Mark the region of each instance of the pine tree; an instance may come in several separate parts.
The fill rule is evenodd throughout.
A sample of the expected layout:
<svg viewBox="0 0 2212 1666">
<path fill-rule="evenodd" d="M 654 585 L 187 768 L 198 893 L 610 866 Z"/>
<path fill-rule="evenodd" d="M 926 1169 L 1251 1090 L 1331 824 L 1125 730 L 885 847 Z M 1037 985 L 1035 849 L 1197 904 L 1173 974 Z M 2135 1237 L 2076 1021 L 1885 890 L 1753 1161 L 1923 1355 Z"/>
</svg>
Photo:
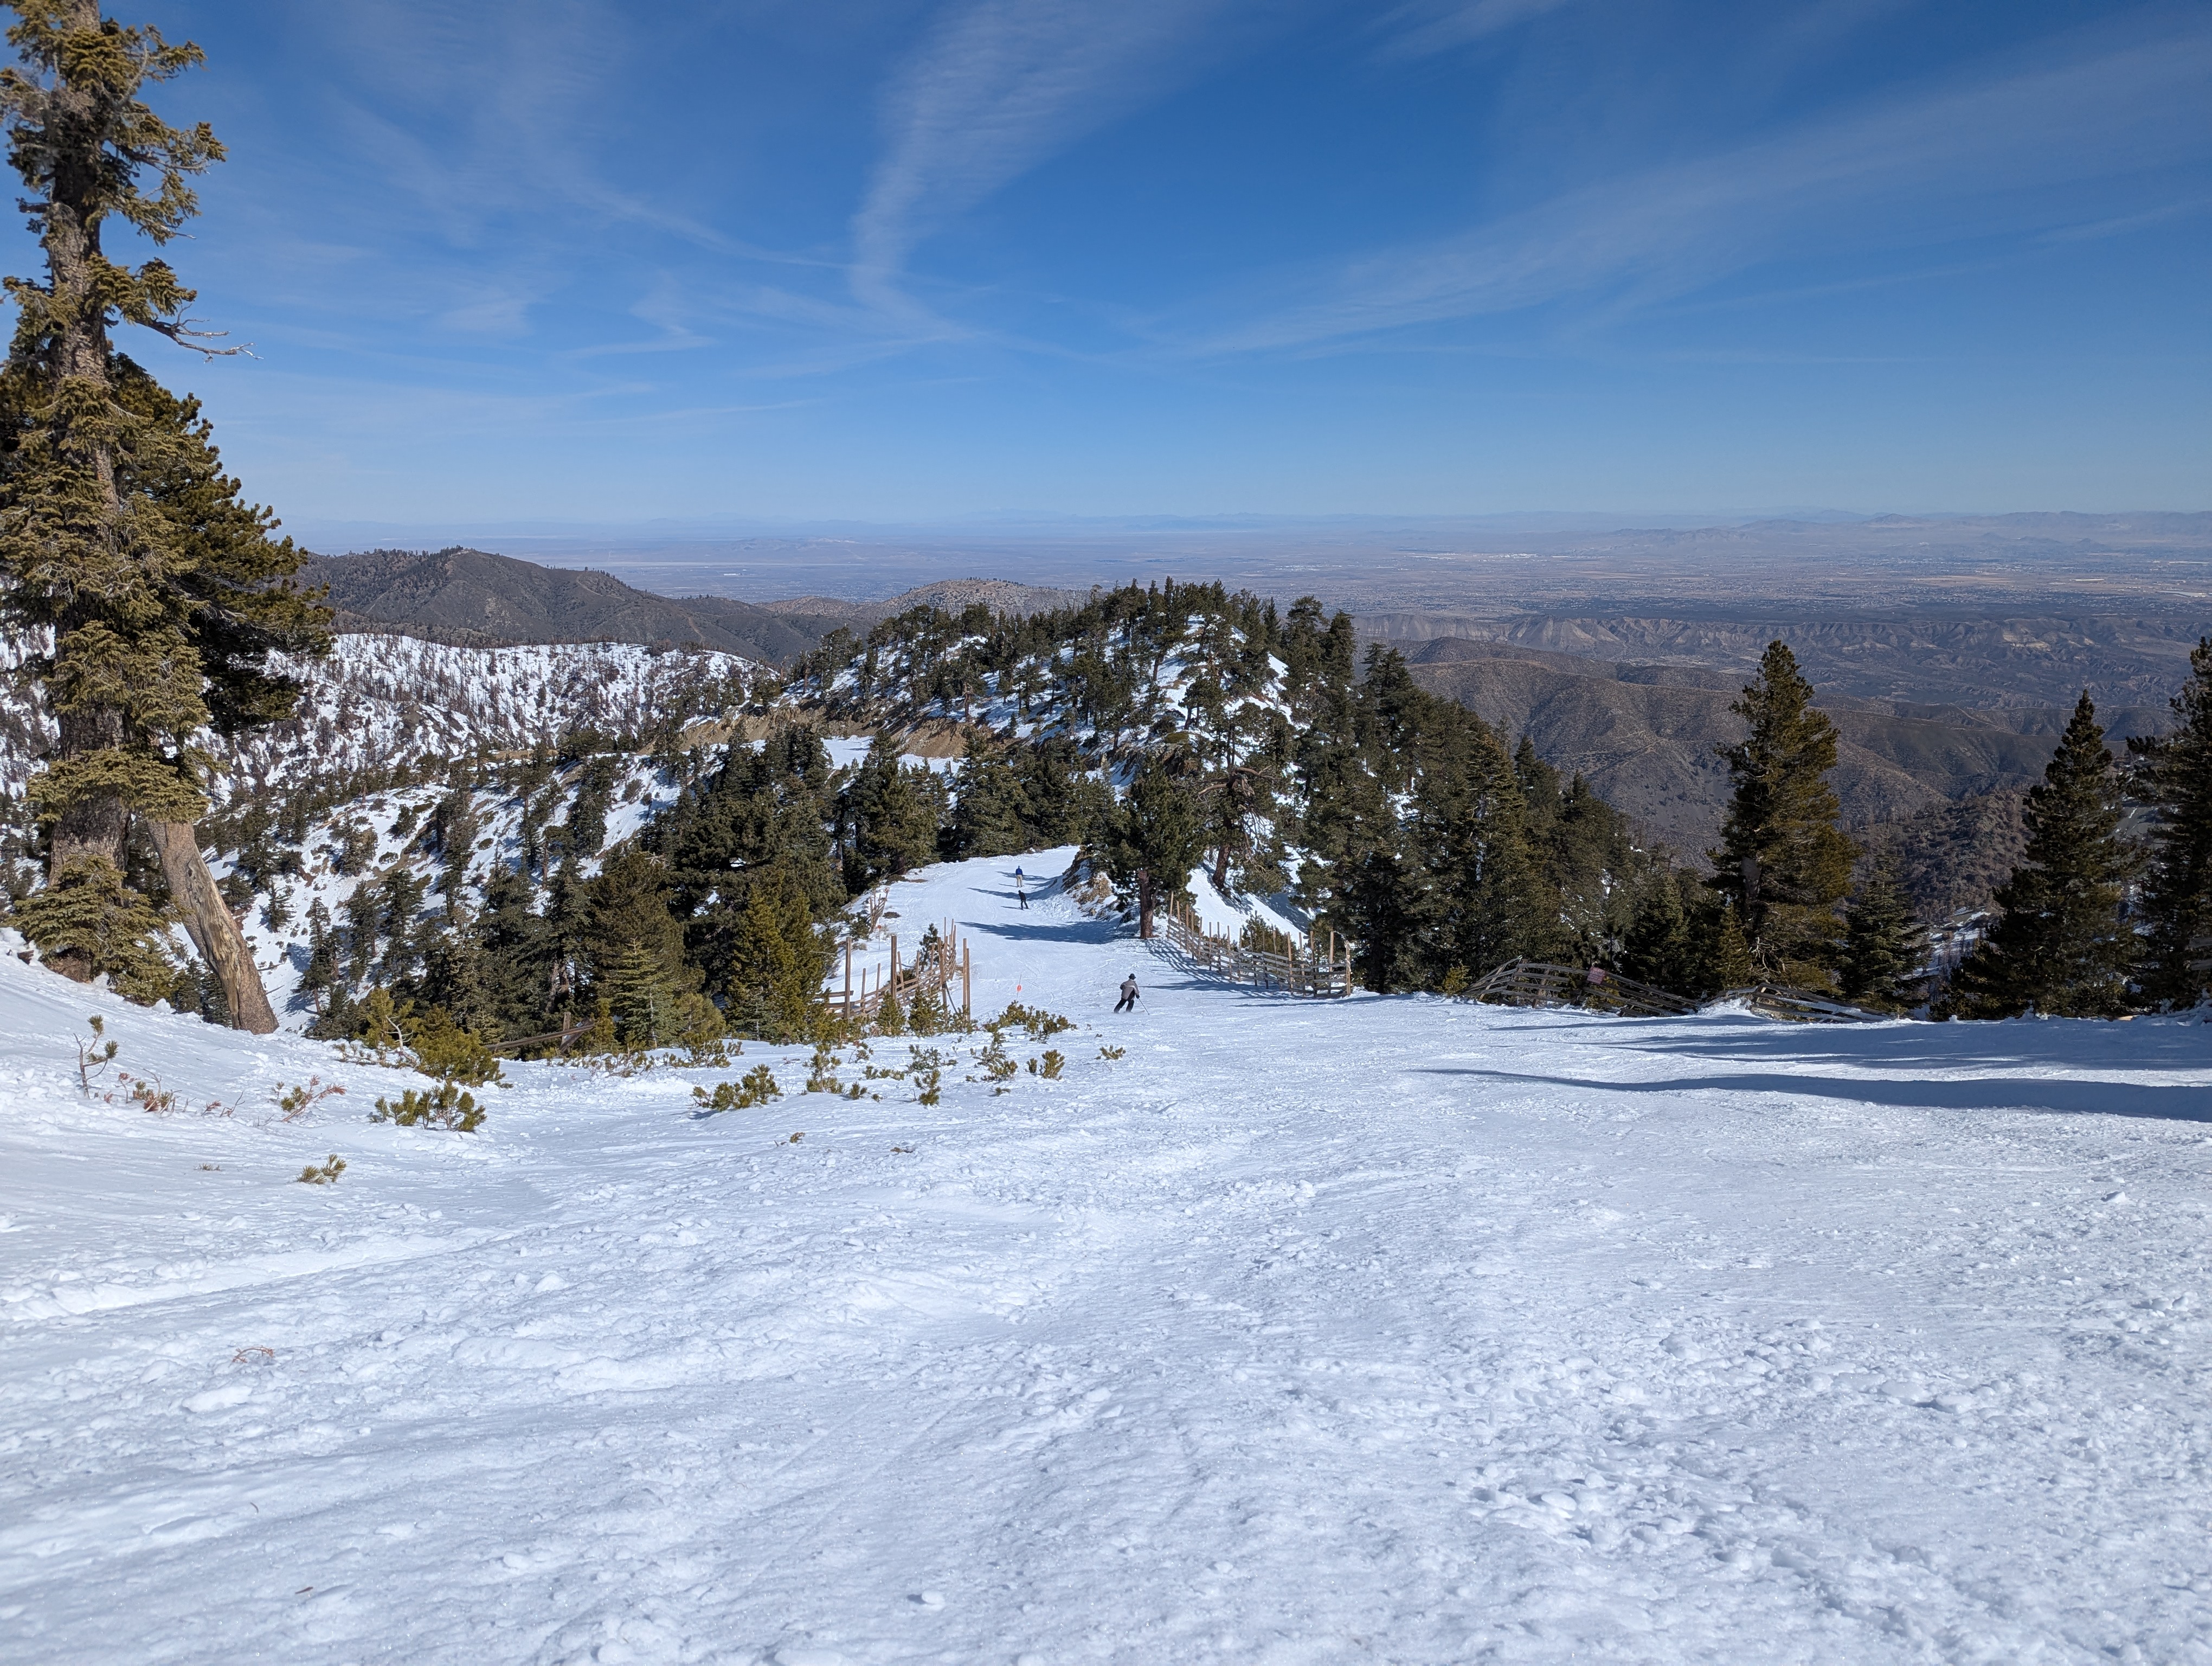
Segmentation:
<svg viewBox="0 0 2212 1666">
<path fill-rule="evenodd" d="M 482 1019 L 464 1021 L 481 1034 L 538 1035 L 563 1025 L 574 1016 L 574 979 L 557 976 L 546 921 L 532 911 L 532 889 L 520 869 L 495 861 L 486 880 L 482 908 L 469 929 L 474 943 L 475 978 L 482 987 L 483 1001 L 493 1015 L 489 1029 Z"/>
<path fill-rule="evenodd" d="M 1091 845 L 1102 838 L 1113 812 L 1112 791 L 1089 768 L 1073 742 L 1062 736 L 1036 739 L 1022 750 L 1015 765 L 1022 790 L 1030 848 L 1048 848 L 1068 844 Z"/>
<path fill-rule="evenodd" d="M 430 946 L 422 986 L 423 994 L 437 1009 L 447 1013 L 453 1024 L 489 1044 L 498 1044 L 505 1033 L 500 1005 L 491 984 L 480 937 L 469 919 L 455 916 L 451 929 L 440 933 Z"/>
<path fill-rule="evenodd" d="M 829 937 L 816 927 L 803 885 L 795 877 L 777 867 L 754 879 L 735 931 L 726 998 L 728 1016 L 736 1029 L 763 1040 L 787 1042 L 806 1039 L 815 1031 L 833 952 Z"/>
<path fill-rule="evenodd" d="M 1961 967 L 1948 994 L 1948 1008 L 1969 1018 L 2011 1017 L 2032 1006 L 2045 1015 L 2116 1017 L 2128 1006 L 2127 979 L 2137 953 L 2136 939 L 2120 913 L 2136 854 L 2118 833 L 2123 814 L 2117 778 L 2092 702 L 2085 690 L 2040 785 L 2030 791 L 2023 817 L 2029 836 L 2021 862 L 1995 897 L 2001 915 L 1979 947 Z"/>
<path fill-rule="evenodd" d="M 375 888 L 363 880 L 349 895 L 343 905 L 347 922 L 346 937 L 349 963 L 347 982 L 354 986 L 367 983 L 372 976 L 377 956 L 383 910 Z"/>
<path fill-rule="evenodd" d="M 1697 993 L 1688 915 L 1684 909 L 1680 888 L 1672 874 L 1662 874 L 1652 883 L 1633 916 L 1625 945 L 1620 970 L 1630 978 L 1683 994 Z"/>
<path fill-rule="evenodd" d="M 2173 1006 L 2194 1005 L 2212 985 L 2212 638 L 2206 638 L 2191 652 L 2191 678 L 2171 702 L 2177 727 L 2161 738 L 2130 739 L 2130 749 L 2142 758 L 2137 775 L 2140 793 L 2154 809 L 2142 909 L 2149 926 L 2143 989 L 2151 1000 Z"/>
<path fill-rule="evenodd" d="M 142 1005 L 179 997 L 182 981 L 178 970 L 161 950 L 159 936 L 168 922 L 146 898 L 126 885 L 121 869 L 109 862 L 82 862 L 66 866 L 56 879 L 19 907 L 18 917 L 49 957 L 69 954 L 88 978 L 106 976 L 117 992 Z"/>
<path fill-rule="evenodd" d="M 667 970 L 648 947 L 635 940 L 626 942 L 595 968 L 593 988 L 614 1025 L 617 1039 L 622 1046 L 635 1049 L 653 1049 L 668 1043 L 679 1033 L 678 993 Z"/>
<path fill-rule="evenodd" d="M 1893 1011 L 1913 1004 L 1914 975 L 1926 958 L 1927 934 L 1914 918 L 1911 905 L 1886 861 L 1873 864 L 1846 907 L 1844 949 L 1838 970 L 1841 992 L 1847 1000 Z"/>
<path fill-rule="evenodd" d="M 1455 972 L 1477 978 L 1516 956 L 1544 952 L 1557 934 L 1558 910 L 1527 831 L 1527 810 L 1520 782 L 1495 733 L 1478 715 L 1447 701 L 1425 701 L 1413 753 L 1418 763 L 1408 821 L 1402 836 L 1404 896 L 1398 907 L 1408 929 L 1389 985 L 1437 988 Z"/>
<path fill-rule="evenodd" d="M 1199 797 L 1175 758 L 1149 752 L 1139 760 L 1125 799 L 1112 824 L 1108 864 L 1117 883 L 1133 892 L 1139 908 L 1139 937 L 1151 938 L 1158 904 L 1183 895 L 1190 873 L 1205 851 L 1207 829 Z"/>
<path fill-rule="evenodd" d="M 971 736 L 956 795 L 951 840 L 954 854 L 963 857 L 986 857 L 1017 854 L 1028 848 L 1026 796 L 1018 775 L 1002 753 Z"/>
<path fill-rule="evenodd" d="M 866 884 L 883 878 L 896 878 L 936 858 L 942 788 L 927 769 L 902 767 L 896 741 L 886 734 L 877 739 L 858 771 L 849 793 L 857 825 L 855 846 Z"/>
<path fill-rule="evenodd" d="M 1752 985 L 1757 976 L 1750 939 L 1743 929 L 1734 905 L 1724 898 L 1714 898 L 1701 910 L 1693 925 L 1692 936 L 1696 986 L 1692 992 L 1705 999 Z"/>
<path fill-rule="evenodd" d="M 1857 849 L 1836 825 L 1840 803 L 1824 777 L 1837 760 L 1837 733 L 1832 722 L 1812 704 L 1813 691 L 1788 648 L 1778 641 L 1771 643 L 1761 660 L 1759 678 L 1730 708 L 1751 725 L 1745 741 L 1723 750 L 1735 787 L 1719 848 L 1707 854 L 1717 867 L 1711 884 L 1730 902 L 1758 965 L 1789 982 L 1820 987 L 1839 957 L 1841 931 L 1835 908 L 1848 892 Z"/>
<path fill-rule="evenodd" d="M 339 966 L 337 943 L 327 908 L 319 896 L 311 902 L 307 917 L 309 934 L 308 959 L 301 978 L 301 988 L 321 1010 L 324 994 L 339 983 Z"/>
<path fill-rule="evenodd" d="M 169 127 L 137 95 L 202 61 L 198 48 L 100 18 L 97 0 L 9 0 L 19 21 L 8 31 L 22 65 L 0 73 L 0 108 L 46 264 L 45 281 L 7 280 L 20 316 L 0 391 L 0 609 L 9 626 L 50 633 L 51 649 L 31 662 L 59 725 L 59 746 L 33 790 L 50 821 L 49 885 L 116 902 L 106 930 L 142 916 L 125 877 L 125 841 L 134 813 L 147 824 L 172 898 L 240 1026 L 264 1032 L 276 1022 L 245 941 L 207 870 L 194 824 L 207 806 L 190 736 L 204 723 L 229 733 L 289 714 L 297 690 L 265 666 L 270 648 L 322 652 L 328 619 L 289 581 L 301 558 L 289 542 L 272 542 L 268 514 L 240 503 L 238 483 L 223 475 L 196 403 L 172 397 L 112 345 L 110 328 L 126 322 L 211 352 L 183 314 L 194 296 L 159 258 L 133 268 L 108 258 L 100 239 L 112 217 L 160 246 L 198 210 L 187 181 L 223 155 L 210 129 Z M 25 914 L 23 927 L 58 969 L 80 978 L 96 975 L 82 941 L 61 937 L 59 902 Z"/>
</svg>

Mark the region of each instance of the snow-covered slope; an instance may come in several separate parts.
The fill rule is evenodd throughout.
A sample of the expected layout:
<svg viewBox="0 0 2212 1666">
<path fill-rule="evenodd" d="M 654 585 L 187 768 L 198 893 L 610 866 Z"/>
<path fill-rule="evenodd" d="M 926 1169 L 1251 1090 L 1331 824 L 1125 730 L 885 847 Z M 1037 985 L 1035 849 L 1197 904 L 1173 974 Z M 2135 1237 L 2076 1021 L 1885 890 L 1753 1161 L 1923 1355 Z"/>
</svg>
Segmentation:
<svg viewBox="0 0 2212 1666">
<path fill-rule="evenodd" d="M 319 901 L 334 920 L 356 889 L 380 886 L 397 867 L 428 886 L 416 920 L 443 915 L 443 855 L 427 853 L 413 824 L 447 795 L 447 787 L 434 784 L 376 793 L 347 803 L 310 824 L 299 873 L 273 878 L 268 897 L 240 921 L 280 1023 L 284 1028 L 305 1031 L 315 1022 L 315 1010 L 299 988 L 309 959 L 311 909 Z M 470 793 L 478 836 L 460 878 L 460 903 L 471 911 L 477 908 L 495 866 L 516 867 L 522 855 L 522 801 L 515 793 L 485 787 Z M 679 788 L 646 757 L 622 757 L 609 761 L 614 780 L 602 854 L 580 860 L 577 869 L 586 878 L 599 873 L 605 850 L 633 836 L 677 798 Z M 348 830 L 365 827 L 374 835 L 374 847 L 359 870 L 348 870 L 339 860 Z M 582 770 L 573 765 L 556 778 L 561 788 L 546 815 L 550 824 L 564 820 L 577 794 Z M 190 950 L 181 931 L 172 931 L 173 948 L 181 959 Z M 213 865 L 218 878 L 228 873 L 233 864 L 228 858 Z M 411 831 L 397 830 L 407 817 Z"/>
<path fill-rule="evenodd" d="M 465 755 L 471 751 L 512 751 L 556 740 L 571 729 L 593 728 L 616 734 L 640 734 L 664 718 L 713 714 L 719 703 L 736 704 L 745 680 L 760 669 L 731 654 L 691 650 L 654 651 L 629 644 L 566 644 L 484 649 L 456 648 L 405 636 L 360 634 L 338 637 L 329 660 L 292 667 L 307 684 L 298 719 L 250 739 L 234 756 L 235 765 L 246 778 L 266 778 L 298 757 L 342 768 Z"/>
<path fill-rule="evenodd" d="M 1309 1002 L 1193 982 L 1051 894 L 1018 911 L 1008 860 L 937 868 L 891 893 L 902 921 L 963 921 L 984 1006 L 1019 999 L 1080 1017 L 1060 1081 L 1020 1073 L 1000 1095 L 962 1058 L 934 1108 L 887 1079 L 879 1100 L 805 1096 L 702 1121 L 686 1070 L 618 1079 L 551 1065 L 519 1067 L 475 1136 L 370 1124 L 369 1103 L 402 1081 L 287 1037 L 254 1040 L 134 1008 L 0 958 L 0 1656 L 25 1661 L 833 1662 L 2199 1662 L 2212 1659 L 2208 1179 L 2212 1029 L 2162 1022 L 1795 1029 L 1721 1014 L 1665 1024 L 1504 1012 L 1419 997 Z M 131 1067 L 238 1114 L 158 1116 L 81 1098 L 69 1035 L 97 1007 Z M 275 1093 L 314 1072 L 349 1087 L 296 1125 L 276 1121 Z M 1134 1018 L 1109 1018 L 1115 985 L 1133 968 L 1148 991 Z M 791 1088 L 806 1073 L 795 1053 L 748 1048 Z M 349 1164 L 333 1187 L 291 1179 L 334 1151 Z"/>
<path fill-rule="evenodd" d="M 326 660 L 279 662 L 306 685 L 297 718 L 248 736 L 237 746 L 204 737 L 219 767 L 210 787 L 218 801 L 319 775 L 487 752 L 520 751 L 584 728 L 623 736 L 643 734 L 662 720 L 712 716 L 738 703 L 760 667 L 731 654 L 697 650 L 655 650 L 612 642 L 464 649 L 396 635 L 340 635 Z M 51 721 L 31 690 L 9 685 L 0 705 L 0 790 L 19 793 L 39 751 L 52 742 Z M 0 644 L 0 669 L 16 663 L 21 643 Z"/>
</svg>

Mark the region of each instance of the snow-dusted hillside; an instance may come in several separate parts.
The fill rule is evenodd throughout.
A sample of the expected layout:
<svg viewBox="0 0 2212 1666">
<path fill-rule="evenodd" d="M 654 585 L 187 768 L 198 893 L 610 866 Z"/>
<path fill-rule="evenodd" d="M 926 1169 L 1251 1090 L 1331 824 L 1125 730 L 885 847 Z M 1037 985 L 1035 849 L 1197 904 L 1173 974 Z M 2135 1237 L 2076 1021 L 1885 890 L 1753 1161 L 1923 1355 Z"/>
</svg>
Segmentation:
<svg viewBox="0 0 2212 1666">
<path fill-rule="evenodd" d="M 211 788 L 219 803 L 316 775 L 470 755 L 525 751 L 580 728 L 623 736 L 642 735 L 664 721 L 712 717 L 735 707 L 763 668 L 730 654 L 696 650 L 655 651 L 629 644 L 595 643 L 486 648 L 454 648 L 405 636 L 363 633 L 340 635 L 326 660 L 279 662 L 306 685 L 298 717 L 231 745 L 204 736 L 219 766 Z M 36 757 L 52 739 L 51 722 L 31 690 L 10 686 L 0 711 L 0 788 L 19 793 Z M 8 665 L 19 663 L 22 646 L 9 643 Z"/>
<path fill-rule="evenodd" d="M 514 751 L 554 741 L 572 729 L 596 729 L 617 735 L 639 735 L 669 718 L 710 716 L 742 701 L 744 684 L 761 669 L 730 654 L 685 649 L 659 652 L 628 644 L 573 644 L 465 650 L 399 635 L 341 635 L 328 660 L 290 666 L 307 684 L 298 719 L 247 740 L 230 760 L 245 780 L 268 779 L 301 757 L 342 768 L 467 755 L 471 751 Z"/>
<path fill-rule="evenodd" d="M 1009 860 L 935 869 L 891 893 L 903 921 L 963 921 L 983 1006 L 1018 998 L 1080 1018 L 1058 1081 L 1019 1071 L 1001 1095 L 962 1052 L 934 1107 L 900 1079 L 701 1119 L 684 1069 L 617 1079 L 554 1065 L 517 1067 L 477 1135 L 402 1130 L 367 1118 L 404 1080 L 291 1037 L 252 1039 L 133 1008 L 0 955 L 0 1657 L 27 1661 L 538 1663 L 1249 1662 L 2181 1663 L 2212 1661 L 2212 1322 L 2207 1322 L 2212 1028 L 2170 1021 L 1797 1029 L 1723 1013 L 1661 1023 L 1504 1011 L 1417 996 L 1312 1002 L 1194 982 L 1051 894 L 1017 909 Z M 81 1097 L 70 1037 L 89 1011 L 187 1107 L 166 1117 Z M 313 1073 L 349 1090 L 286 1124 L 276 1095 Z M 748 1046 L 791 1089 L 807 1073 L 799 1053 Z M 1132 968 L 1147 991 L 1133 1018 L 1108 1012 Z M 292 1178 L 334 1152 L 349 1165 L 331 1187 Z M 906 1065 L 903 1043 L 840 1071 Z"/>
<path fill-rule="evenodd" d="M 880 652 L 872 650 L 834 672 L 794 686 L 787 697 L 791 703 L 819 700 L 834 711 L 861 712 L 894 724 L 956 721 L 1024 738 L 1063 734 L 1093 751 L 1115 750 L 1127 741 L 1176 734 L 1224 762 L 1247 757 L 1275 719 L 1288 719 L 1283 660 L 1253 649 L 1247 634 L 1223 617 L 1194 612 L 1161 641 L 1139 645 L 1109 640 L 1089 652 L 1075 642 L 1024 657 L 1004 669 L 944 675 L 983 642 L 981 637 L 916 637 Z M 1111 726 L 1093 706 L 1102 684 L 1127 696 L 1130 710 L 1125 721 Z"/>
<path fill-rule="evenodd" d="M 240 921 L 282 1027 L 303 1031 L 314 1023 L 316 1013 L 299 987 L 308 960 L 310 911 L 319 901 L 335 920 L 356 889 L 382 885 L 395 870 L 404 871 L 435 892 L 445 866 L 443 856 L 427 852 L 415 827 L 446 794 L 446 787 L 433 785 L 381 792 L 347 803 L 311 824 L 300 873 L 270 879 L 268 897 Z M 460 905 L 471 912 L 481 904 L 483 889 L 495 866 L 517 866 L 522 855 L 522 802 L 515 793 L 487 787 L 469 794 L 478 830 L 476 843 L 458 874 Z M 607 847 L 630 837 L 677 797 L 678 787 L 644 757 L 633 756 L 616 762 L 612 800 L 606 816 Z M 375 841 L 359 867 L 349 870 L 340 860 L 348 831 L 365 827 Z M 580 771 L 571 768 L 560 781 L 561 791 L 550 804 L 549 820 L 562 820 L 576 795 Z M 427 895 L 421 915 L 443 915 L 447 899 L 441 893 Z M 580 860 L 577 870 L 587 877 L 599 871 L 600 858 Z M 175 951 L 181 959 L 190 947 L 176 932 Z M 214 865 L 219 878 L 232 866 L 226 859 Z"/>
</svg>

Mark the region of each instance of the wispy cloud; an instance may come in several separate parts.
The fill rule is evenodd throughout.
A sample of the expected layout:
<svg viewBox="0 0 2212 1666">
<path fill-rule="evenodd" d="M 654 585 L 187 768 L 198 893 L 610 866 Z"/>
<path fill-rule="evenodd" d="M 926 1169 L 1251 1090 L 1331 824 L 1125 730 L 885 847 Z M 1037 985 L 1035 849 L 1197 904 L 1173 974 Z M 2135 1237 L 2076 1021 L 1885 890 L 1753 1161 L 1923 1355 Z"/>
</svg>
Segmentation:
<svg viewBox="0 0 2212 1666">
<path fill-rule="evenodd" d="M 1388 37 L 1381 55 L 1386 58 L 1424 57 L 1454 49 L 1501 33 L 1528 19 L 1571 3 L 1575 0 L 1414 0 L 1388 13 L 1380 24 Z"/>
<path fill-rule="evenodd" d="M 1239 5 L 1233 0 L 969 0 L 942 19 L 915 58 L 895 79 L 884 111 L 886 148 L 854 222 L 854 291 L 866 304 L 901 313 L 917 311 L 900 282 L 908 255 L 932 231 L 982 201 L 1061 149 L 1182 84 L 1206 61 L 1208 34 Z"/>
<path fill-rule="evenodd" d="M 2035 234 L 2081 222 L 2084 203 L 2112 204 L 2109 187 L 2212 161 L 2212 31 L 2201 27 L 2158 40 L 2083 52 L 1811 126 L 1707 158 L 1608 181 L 1444 240 L 1381 252 L 1303 284 L 1307 294 L 1202 337 L 1197 351 L 1225 352 L 1304 347 L 1382 331 L 1510 312 L 1577 298 L 1621 309 L 1673 298 L 1767 259 L 1864 247 L 1916 247 L 1982 235 Z"/>
</svg>

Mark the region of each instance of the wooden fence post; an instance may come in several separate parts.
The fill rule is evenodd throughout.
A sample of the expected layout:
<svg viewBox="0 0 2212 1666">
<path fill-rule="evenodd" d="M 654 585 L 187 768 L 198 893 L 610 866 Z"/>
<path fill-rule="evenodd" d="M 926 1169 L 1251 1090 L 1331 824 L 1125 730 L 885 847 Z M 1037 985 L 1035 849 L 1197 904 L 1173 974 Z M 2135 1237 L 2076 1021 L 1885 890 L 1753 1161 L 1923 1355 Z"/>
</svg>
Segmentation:
<svg viewBox="0 0 2212 1666">
<path fill-rule="evenodd" d="M 970 950 L 964 939 L 961 946 L 963 1017 L 971 1017 L 971 988 L 972 961 Z"/>
</svg>

